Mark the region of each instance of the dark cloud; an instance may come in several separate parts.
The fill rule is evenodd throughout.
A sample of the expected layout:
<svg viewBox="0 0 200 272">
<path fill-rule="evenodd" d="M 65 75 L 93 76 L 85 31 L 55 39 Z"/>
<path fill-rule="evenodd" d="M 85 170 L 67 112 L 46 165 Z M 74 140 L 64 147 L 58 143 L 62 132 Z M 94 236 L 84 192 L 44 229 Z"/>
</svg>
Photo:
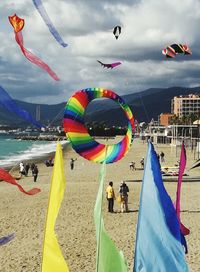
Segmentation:
<svg viewBox="0 0 200 272">
<path fill-rule="evenodd" d="M 145 0 L 141 1 L 125 0 L 103 0 L 99 1 L 87 0 L 68 1 L 62 0 L 43 0 L 44 5 L 52 21 L 69 47 L 63 49 L 54 39 L 31 1 L 23 0 L 8 0 L 0 2 L 0 15 L 1 19 L 0 32 L 1 45 L 0 52 L 0 83 L 14 98 L 31 102 L 40 102 L 52 104 L 65 101 L 75 90 L 90 87 L 101 87 L 110 88 L 121 94 L 137 92 L 153 87 L 184 86 L 199 86 L 200 58 L 200 52 L 199 48 L 200 40 L 199 36 L 200 2 L 196 0 L 187 1 L 175 0 L 171 3 L 170 1 Z M 44 61 L 57 73 L 62 81 L 56 82 L 46 73 L 38 67 L 26 60 L 15 41 L 13 30 L 8 21 L 8 16 L 16 12 L 21 17 L 25 19 L 25 26 L 23 33 L 25 47 Z M 193 52 L 192 56 L 178 56 L 173 60 L 166 60 L 161 52 L 163 48 L 175 42 L 188 44 Z M 106 63 L 117 61 L 121 61 L 122 65 L 112 70 L 104 69 L 97 63 L 98 59 Z M 122 33 L 117 41 L 112 32 L 115 25 L 122 25 Z"/>
</svg>

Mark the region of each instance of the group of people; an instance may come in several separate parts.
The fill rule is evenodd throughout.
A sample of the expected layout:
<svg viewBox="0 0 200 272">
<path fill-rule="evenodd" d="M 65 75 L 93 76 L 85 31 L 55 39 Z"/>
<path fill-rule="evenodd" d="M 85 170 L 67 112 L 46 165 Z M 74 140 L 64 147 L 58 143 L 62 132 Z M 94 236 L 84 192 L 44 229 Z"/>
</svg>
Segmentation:
<svg viewBox="0 0 200 272">
<path fill-rule="evenodd" d="M 29 163 L 25 163 L 25 164 L 22 162 L 20 162 L 19 167 L 19 172 L 22 178 L 23 174 L 24 176 L 28 176 L 29 170 L 30 169 L 31 169 L 32 175 L 34 178 L 34 182 L 38 181 L 37 180 L 38 175 L 39 171 L 37 165 L 35 163 L 31 163 L 31 166 Z"/>
<path fill-rule="evenodd" d="M 53 167 L 54 165 L 53 161 L 53 157 L 48 158 L 50 159 L 45 160 L 45 162 L 44 162 L 47 167 Z"/>
<path fill-rule="evenodd" d="M 128 212 L 128 195 L 129 189 L 125 181 L 122 181 L 119 188 L 119 199 L 121 211 L 122 213 L 127 212 Z M 116 198 L 113 186 L 113 182 L 111 181 L 110 180 L 108 187 L 106 189 L 106 198 L 108 202 L 108 212 L 113 213 L 114 211 L 114 201 Z"/>
<path fill-rule="evenodd" d="M 132 171 L 136 170 L 136 163 L 132 161 L 132 162 L 129 163 L 129 167 L 131 171 L 132 169 Z M 141 168 L 144 169 L 144 156 L 140 161 Z"/>
<path fill-rule="evenodd" d="M 158 159 L 161 163 L 164 162 L 165 162 L 165 155 L 163 151 L 161 151 L 160 155 L 158 152 L 157 155 Z M 129 163 L 129 167 L 131 171 L 136 170 L 136 166 L 135 161 L 134 163 L 133 161 Z M 140 161 L 141 169 L 144 169 L 144 157 L 142 157 Z"/>
</svg>

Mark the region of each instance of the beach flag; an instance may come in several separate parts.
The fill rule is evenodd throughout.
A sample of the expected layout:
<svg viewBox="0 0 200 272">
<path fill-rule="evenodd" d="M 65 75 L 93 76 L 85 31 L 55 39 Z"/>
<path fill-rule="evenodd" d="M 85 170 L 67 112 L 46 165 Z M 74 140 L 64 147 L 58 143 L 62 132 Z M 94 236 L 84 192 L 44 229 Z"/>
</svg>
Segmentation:
<svg viewBox="0 0 200 272">
<path fill-rule="evenodd" d="M 177 186 L 176 201 L 176 210 L 177 216 L 180 222 L 180 215 L 181 211 L 180 206 L 180 201 L 181 189 L 182 179 L 186 165 L 186 152 L 184 142 L 182 144 L 181 151 L 179 167 L 178 182 Z"/>
<path fill-rule="evenodd" d="M 13 233 L 7 236 L 1 237 L 0 240 L 0 246 L 2 246 L 6 244 L 11 241 L 11 240 L 15 238 L 15 233 Z"/>
<path fill-rule="evenodd" d="M 61 143 L 57 143 L 57 146 L 55 158 L 50 192 L 48 209 L 47 214 L 45 234 L 44 241 L 43 249 L 42 272 L 69 272 L 67 264 L 65 261 L 58 243 L 54 229 L 56 220 L 61 204 L 65 190 L 66 184 L 64 173 L 64 169 L 62 151 Z"/>
<path fill-rule="evenodd" d="M 184 226 L 181 222 L 180 214 L 181 214 L 180 202 L 181 195 L 181 191 L 182 179 L 186 165 L 186 152 L 184 142 L 182 144 L 180 157 L 179 170 L 177 187 L 176 200 L 175 205 L 176 209 L 176 213 L 179 221 L 182 238 L 182 244 L 184 245 L 185 249 L 185 253 L 187 253 L 188 252 L 187 245 L 186 241 L 184 236 L 188 235 L 190 232 L 190 230 Z"/>
<path fill-rule="evenodd" d="M 96 232 L 97 245 L 96 262 L 96 272 L 127 272 L 127 264 L 122 252 L 117 249 L 114 243 L 106 232 L 104 226 L 104 222 L 102 216 L 102 207 L 104 187 L 105 167 L 105 160 L 101 167 L 100 178 L 99 190 L 97 196 L 96 202 L 94 210 L 94 217 Z"/>
<path fill-rule="evenodd" d="M 181 236 L 179 223 L 174 206 L 170 198 L 165 189 L 162 179 L 158 159 L 152 143 L 149 143 L 141 192 L 140 201 L 137 230 L 135 252 L 134 266 L 133 271 L 136 272 L 152 272 L 150 271 L 159 272 L 189 272 L 187 264 L 185 260 L 185 256 L 183 247 L 181 243 Z"/>
</svg>

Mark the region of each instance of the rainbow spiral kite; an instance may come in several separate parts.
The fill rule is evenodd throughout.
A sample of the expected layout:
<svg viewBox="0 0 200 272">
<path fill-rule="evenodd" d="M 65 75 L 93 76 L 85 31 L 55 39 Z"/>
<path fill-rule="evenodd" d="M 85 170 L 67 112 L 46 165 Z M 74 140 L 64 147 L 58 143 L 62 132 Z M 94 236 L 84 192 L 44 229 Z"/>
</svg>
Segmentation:
<svg viewBox="0 0 200 272">
<path fill-rule="evenodd" d="M 112 91 L 100 88 L 87 88 L 77 92 L 71 97 L 66 105 L 64 116 L 64 130 L 68 137 L 71 142 L 72 146 L 77 153 L 88 160 L 96 162 L 101 163 L 105 160 L 105 152 L 107 147 L 106 163 L 111 163 L 115 162 L 119 160 L 126 155 L 130 148 L 132 143 L 132 136 L 135 130 L 134 119 L 133 115 L 129 107 L 122 98 Z M 101 144 L 95 141 L 93 137 L 90 136 L 84 124 L 84 117 L 85 111 L 89 103 L 93 100 L 98 98 L 109 98 L 115 101 L 124 111 L 128 120 L 127 132 L 123 139 L 117 144 L 107 145 Z"/>
</svg>

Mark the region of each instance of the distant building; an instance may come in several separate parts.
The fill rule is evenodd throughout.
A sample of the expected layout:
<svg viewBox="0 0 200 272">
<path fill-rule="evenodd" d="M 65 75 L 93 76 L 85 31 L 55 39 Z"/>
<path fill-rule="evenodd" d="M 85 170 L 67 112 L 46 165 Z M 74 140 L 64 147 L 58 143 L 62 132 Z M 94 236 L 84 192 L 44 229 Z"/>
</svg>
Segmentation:
<svg viewBox="0 0 200 272">
<path fill-rule="evenodd" d="M 170 121 L 174 114 L 170 113 L 161 113 L 159 117 L 160 121 L 160 125 L 163 126 L 168 126 L 170 123 Z"/>
<path fill-rule="evenodd" d="M 171 104 L 171 112 L 175 115 L 179 117 L 187 116 L 191 114 L 198 114 L 200 111 L 200 95 L 196 94 L 189 94 L 191 95 L 183 96 L 176 96 L 172 99 Z"/>
</svg>

